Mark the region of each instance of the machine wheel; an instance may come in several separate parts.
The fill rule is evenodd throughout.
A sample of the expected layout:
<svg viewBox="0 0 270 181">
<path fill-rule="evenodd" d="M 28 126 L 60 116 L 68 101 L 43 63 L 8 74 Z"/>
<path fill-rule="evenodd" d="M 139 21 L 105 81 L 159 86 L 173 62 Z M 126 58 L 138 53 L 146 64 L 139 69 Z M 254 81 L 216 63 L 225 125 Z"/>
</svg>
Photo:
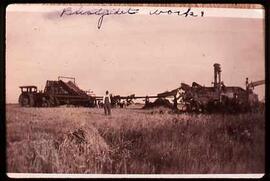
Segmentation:
<svg viewBox="0 0 270 181">
<path fill-rule="evenodd" d="M 43 100 L 42 103 L 42 107 L 49 107 L 49 102 L 47 100 Z"/>
<path fill-rule="evenodd" d="M 54 98 L 55 97 L 50 96 L 48 98 L 47 97 L 48 107 L 53 106 L 54 106 L 55 103 Z"/>
<path fill-rule="evenodd" d="M 29 103 L 30 107 L 34 107 L 35 106 L 35 102 L 34 95 L 30 94 L 29 97 L 29 101 L 30 99 Z"/>
<path fill-rule="evenodd" d="M 60 103 L 59 99 L 55 97 L 55 101 L 53 102 L 55 102 L 55 106 L 59 106 L 60 104 Z"/>
<path fill-rule="evenodd" d="M 181 110 L 185 112 L 191 112 L 191 108 L 190 104 L 184 104 Z"/>
<path fill-rule="evenodd" d="M 201 104 L 199 106 L 199 111 L 200 113 L 204 113 L 205 111 L 205 106 Z"/>
<path fill-rule="evenodd" d="M 218 101 L 209 101 L 206 105 L 205 109 L 208 113 L 212 113 L 220 111 L 220 105 Z"/>
<path fill-rule="evenodd" d="M 29 101 L 30 103 L 29 98 L 27 95 L 22 95 L 22 93 L 19 97 L 19 104 L 23 107 L 29 106 Z"/>
<path fill-rule="evenodd" d="M 199 102 L 195 101 L 192 101 L 190 105 L 191 107 L 191 111 L 197 113 L 198 113 L 202 110 L 200 110 L 200 106 Z"/>
</svg>

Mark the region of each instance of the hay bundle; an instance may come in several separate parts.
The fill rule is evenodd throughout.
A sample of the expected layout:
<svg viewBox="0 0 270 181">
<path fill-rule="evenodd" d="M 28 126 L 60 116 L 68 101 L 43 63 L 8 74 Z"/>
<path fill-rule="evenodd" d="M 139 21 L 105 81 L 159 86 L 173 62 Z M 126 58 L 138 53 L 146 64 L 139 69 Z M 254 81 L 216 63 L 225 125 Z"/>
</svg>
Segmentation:
<svg viewBox="0 0 270 181">
<path fill-rule="evenodd" d="M 75 128 L 67 132 L 58 134 L 56 138 L 46 133 L 39 133 L 38 135 L 39 139 L 32 140 L 33 138 L 37 138 L 37 135 L 26 140 L 13 142 L 8 144 L 7 151 L 9 156 L 8 159 L 8 171 L 20 173 L 103 173 L 111 167 L 110 151 L 108 146 L 101 136 L 99 135 L 97 130 L 91 125 L 80 128 Z"/>
<path fill-rule="evenodd" d="M 104 140 L 93 127 L 84 127 L 73 130 L 59 138 L 59 139 L 55 141 L 55 147 L 58 151 L 60 169 L 59 172 L 72 173 L 101 173 L 105 170 L 111 165 L 111 161 L 109 155 L 109 148 Z"/>
</svg>

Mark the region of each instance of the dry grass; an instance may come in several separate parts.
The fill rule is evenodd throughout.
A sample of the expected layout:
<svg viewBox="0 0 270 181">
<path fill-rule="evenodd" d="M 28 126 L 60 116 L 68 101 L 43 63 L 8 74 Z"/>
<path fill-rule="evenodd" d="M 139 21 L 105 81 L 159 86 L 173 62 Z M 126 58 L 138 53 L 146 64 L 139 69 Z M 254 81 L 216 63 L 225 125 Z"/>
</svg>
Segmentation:
<svg viewBox="0 0 270 181">
<path fill-rule="evenodd" d="M 183 174 L 198 173 L 264 173 L 264 138 L 265 119 L 263 114 L 220 115 L 222 114 L 210 115 L 171 114 L 169 110 L 163 108 L 151 110 L 127 109 L 113 109 L 110 117 L 103 116 L 103 109 L 75 108 L 24 108 L 7 105 L 7 158 L 8 172 L 55 173 L 160 173 Z"/>
</svg>

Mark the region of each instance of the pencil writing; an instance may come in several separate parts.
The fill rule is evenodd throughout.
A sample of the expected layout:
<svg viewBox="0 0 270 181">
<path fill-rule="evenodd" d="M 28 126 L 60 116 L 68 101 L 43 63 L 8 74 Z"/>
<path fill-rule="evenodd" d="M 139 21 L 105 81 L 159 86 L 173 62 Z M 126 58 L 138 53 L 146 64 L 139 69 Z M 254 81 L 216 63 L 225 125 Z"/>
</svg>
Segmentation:
<svg viewBox="0 0 270 181">
<path fill-rule="evenodd" d="M 62 9 L 59 16 L 62 18 L 66 16 L 98 16 L 97 28 L 100 29 L 102 26 L 104 19 L 105 16 L 114 15 L 134 15 L 140 13 L 140 9 L 136 8 L 119 8 L 107 9 L 103 8 L 93 9 L 85 9 L 82 7 L 76 8 L 68 7 L 63 9 Z M 168 10 L 161 9 L 163 10 L 159 9 L 152 10 L 148 12 L 148 15 L 152 16 L 167 15 L 174 15 L 186 17 L 204 17 L 204 11 L 195 12 L 190 8 L 186 8 L 188 9 L 181 10 L 177 10 L 167 9 Z"/>
</svg>

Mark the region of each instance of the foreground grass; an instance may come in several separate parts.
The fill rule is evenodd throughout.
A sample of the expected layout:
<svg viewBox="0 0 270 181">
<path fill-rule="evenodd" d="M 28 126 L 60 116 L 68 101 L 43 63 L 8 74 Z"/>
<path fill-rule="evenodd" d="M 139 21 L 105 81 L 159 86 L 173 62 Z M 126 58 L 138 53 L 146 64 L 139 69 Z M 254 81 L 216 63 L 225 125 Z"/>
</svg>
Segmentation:
<svg viewBox="0 0 270 181">
<path fill-rule="evenodd" d="M 21 108 L 17 106 L 7 106 L 7 158 L 8 172 L 57 173 L 161 173 L 181 174 L 220 173 L 264 173 L 264 126 L 265 120 L 263 114 L 221 115 L 223 114 L 209 115 L 172 114 L 166 109 L 143 110 L 125 109 L 113 109 L 113 116 L 105 117 L 102 109 L 72 108 Z"/>
</svg>

